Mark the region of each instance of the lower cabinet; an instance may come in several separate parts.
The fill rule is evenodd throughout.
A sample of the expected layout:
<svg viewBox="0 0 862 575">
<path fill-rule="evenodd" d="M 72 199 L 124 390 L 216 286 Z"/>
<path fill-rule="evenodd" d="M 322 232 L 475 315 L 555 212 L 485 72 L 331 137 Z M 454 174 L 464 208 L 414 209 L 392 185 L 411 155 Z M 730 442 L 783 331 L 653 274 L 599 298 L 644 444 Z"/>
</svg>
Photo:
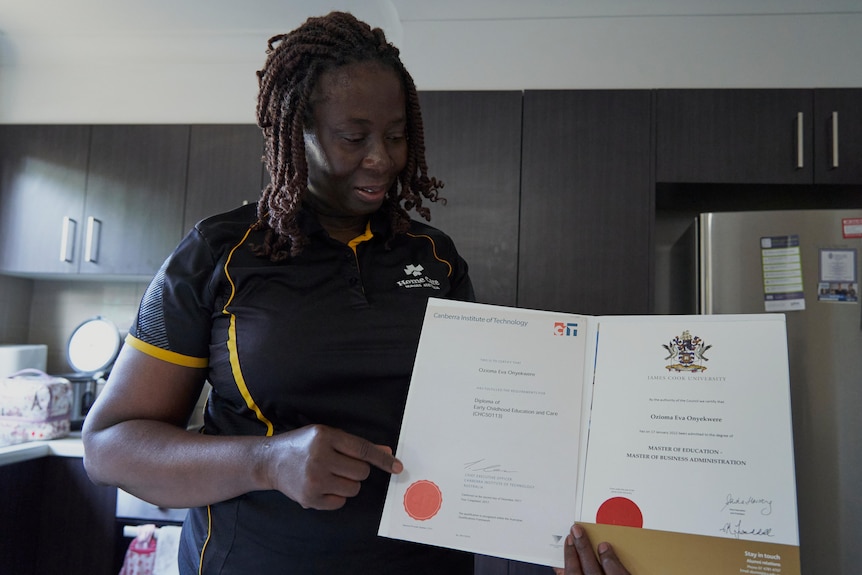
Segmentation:
<svg viewBox="0 0 862 575">
<path fill-rule="evenodd" d="M 22 575 L 62 574 L 67 575 L 116 575 L 115 520 L 116 488 L 94 485 L 84 471 L 82 459 L 67 457 L 44 457 L 0 467 L 0 508 L 2 512 L 0 523 L 0 573 Z"/>
</svg>

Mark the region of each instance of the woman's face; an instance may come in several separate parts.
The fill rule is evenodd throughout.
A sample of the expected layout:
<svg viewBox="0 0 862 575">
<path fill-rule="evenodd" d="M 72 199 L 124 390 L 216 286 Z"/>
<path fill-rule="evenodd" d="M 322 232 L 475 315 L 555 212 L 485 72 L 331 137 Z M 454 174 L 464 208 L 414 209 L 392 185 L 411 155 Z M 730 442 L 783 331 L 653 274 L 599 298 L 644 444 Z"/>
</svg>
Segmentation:
<svg viewBox="0 0 862 575">
<path fill-rule="evenodd" d="M 402 82 L 394 70 L 376 62 L 363 62 L 346 65 L 321 74 L 312 97 L 313 125 L 305 129 L 304 137 L 308 170 L 308 193 L 305 200 L 322 216 L 344 218 L 358 217 L 363 220 L 380 207 L 388 190 L 393 186 L 407 159 L 406 120 L 406 100 Z"/>
</svg>

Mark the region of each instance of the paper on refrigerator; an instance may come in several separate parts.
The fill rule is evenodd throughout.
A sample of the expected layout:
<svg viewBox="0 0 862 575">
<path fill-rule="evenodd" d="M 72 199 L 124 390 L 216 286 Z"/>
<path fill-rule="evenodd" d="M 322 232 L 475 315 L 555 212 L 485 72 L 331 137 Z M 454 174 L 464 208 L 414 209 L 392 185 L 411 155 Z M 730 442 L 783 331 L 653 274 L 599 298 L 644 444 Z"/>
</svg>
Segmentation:
<svg viewBox="0 0 862 575">
<path fill-rule="evenodd" d="M 392 477 L 379 531 L 381 535 L 545 565 L 562 566 L 564 538 L 574 520 L 585 522 L 593 540 L 612 540 L 632 571 L 641 575 L 664 573 L 798 573 L 798 547 L 786 348 L 783 315 L 596 317 L 431 299 L 428 306 L 397 451 L 406 471 Z"/>
</svg>

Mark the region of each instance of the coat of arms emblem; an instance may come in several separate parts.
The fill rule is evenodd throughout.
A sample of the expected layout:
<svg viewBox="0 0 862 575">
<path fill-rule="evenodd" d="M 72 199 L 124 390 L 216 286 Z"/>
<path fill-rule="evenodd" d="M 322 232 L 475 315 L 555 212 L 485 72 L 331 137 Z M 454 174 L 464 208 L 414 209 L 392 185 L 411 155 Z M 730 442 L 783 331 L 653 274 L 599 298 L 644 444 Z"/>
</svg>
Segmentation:
<svg viewBox="0 0 862 575">
<path fill-rule="evenodd" d="M 680 336 L 676 336 L 667 344 L 662 344 L 662 347 L 670 354 L 664 359 L 670 362 L 666 367 L 666 370 L 680 372 L 701 372 L 707 369 L 703 362 L 709 361 L 705 354 L 712 346 L 707 344 L 698 336 L 692 336 L 688 330 L 684 330 Z"/>
</svg>

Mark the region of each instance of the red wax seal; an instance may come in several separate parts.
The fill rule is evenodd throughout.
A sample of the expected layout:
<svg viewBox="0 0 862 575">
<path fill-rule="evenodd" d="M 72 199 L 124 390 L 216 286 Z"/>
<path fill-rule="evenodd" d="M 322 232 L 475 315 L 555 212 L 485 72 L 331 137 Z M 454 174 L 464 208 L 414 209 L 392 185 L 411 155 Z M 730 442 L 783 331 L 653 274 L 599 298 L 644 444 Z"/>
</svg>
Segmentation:
<svg viewBox="0 0 862 575">
<path fill-rule="evenodd" d="M 642 528 L 643 524 L 643 518 L 642 513 L 638 506 L 631 500 L 623 497 L 614 497 L 605 501 L 599 508 L 596 515 L 596 523 L 601 524 L 626 526 Z"/>
<path fill-rule="evenodd" d="M 403 500 L 405 510 L 410 517 L 416 520 L 422 521 L 427 520 L 435 516 L 439 510 L 442 504 L 442 494 L 438 486 L 432 482 L 427 480 L 420 480 L 411 484 L 405 492 Z"/>
</svg>

